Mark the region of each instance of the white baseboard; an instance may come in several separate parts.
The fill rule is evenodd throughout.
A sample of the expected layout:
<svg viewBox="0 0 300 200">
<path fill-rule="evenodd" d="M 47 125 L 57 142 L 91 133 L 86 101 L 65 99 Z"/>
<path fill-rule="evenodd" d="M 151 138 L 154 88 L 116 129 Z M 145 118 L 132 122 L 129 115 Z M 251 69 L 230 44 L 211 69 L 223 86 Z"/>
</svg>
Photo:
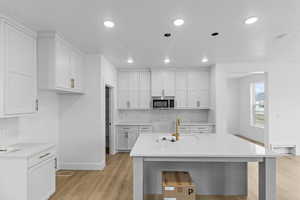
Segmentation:
<svg viewBox="0 0 300 200">
<path fill-rule="evenodd" d="M 76 162 L 61 162 L 59 166 L 59 169 L 62 170 L 103 170 L 105 166 L 105 161 L 101 161 L 103 162 L 90 162 L 86 163 Z"/>
</svg>

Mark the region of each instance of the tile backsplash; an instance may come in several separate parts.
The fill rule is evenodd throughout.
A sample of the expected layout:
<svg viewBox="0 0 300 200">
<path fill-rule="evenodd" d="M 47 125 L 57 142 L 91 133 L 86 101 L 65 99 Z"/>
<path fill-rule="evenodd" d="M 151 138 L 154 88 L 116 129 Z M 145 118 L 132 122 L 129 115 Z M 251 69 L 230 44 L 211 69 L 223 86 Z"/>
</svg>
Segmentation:
<svg viewBox="0 0 300 200">
<path fill-rule="evenodd" d="M 204 110 L 127 110 L 129 111 L 123 110 L 119 110 L 118 112 L 118 116 L 116 120 L 116 121 L 125 122 L 152 122 L 154 127 L 160 127 L 159 130 L 154 130 L 157 131 L 173 131 L 174 125 L 176 118 L 180 118 L 182 121 L 187 122 L 207 122 L 208 120 L 208 111 Z"/>
<path fill-rule="evenodd" d="M 17 142 L 18 138 L 18 118 L 6 118 L 4 119 L 0 119 L 0 145 L 7 145 L 12 144 L 16 142 Z"/>
</svg>

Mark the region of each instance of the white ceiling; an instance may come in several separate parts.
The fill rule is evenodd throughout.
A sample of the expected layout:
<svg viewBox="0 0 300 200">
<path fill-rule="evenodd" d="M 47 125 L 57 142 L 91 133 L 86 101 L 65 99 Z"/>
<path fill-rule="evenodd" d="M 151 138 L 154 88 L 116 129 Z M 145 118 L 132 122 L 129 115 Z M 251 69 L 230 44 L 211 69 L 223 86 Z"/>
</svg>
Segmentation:
<svg viewBox="0 0 300 200">
<path fill-rule="evenodd" d="M 16 19 L 36 30 L 56 30 L 81 49 L 90 53 L 102 53 L 114 64 L 119 67 L 129 65 L 125 62 L 130 55 L 136 62 L 130 66 L 146 67 L 163 66 L 163 61 L 166 56 L 172 60 L 169 66 L 183 67 L 188 66 L 202 66 L 201 60 L 204 55 L 210 60 L 206 65 L 221 62 L 258 61 L 268 59 L 296 59 L 300 53 L 300 0 L 294 0 L 157 0 L 0 0 L 0 12 Z M 261 19 L 254 25 L 244 25 L 244 19 L 250 16 L 257 16 Z M 102 26 L 105 19 L 112 19 L 115 23 L 115 29 L 109 29 Z M 174 27 L 172 21 L 177 18 L 185 19 L 185 24 L 181 27 Z M 286 37 L 279 40 L 274 38 L 281 33 L 289 33 Z M 170 32 L 174 35 L 168 39 L 162 36 L 165 32 Z M 220 36 L 213 38 L 209 35 L 213 32 L 219 32 Z"/>
</svg>

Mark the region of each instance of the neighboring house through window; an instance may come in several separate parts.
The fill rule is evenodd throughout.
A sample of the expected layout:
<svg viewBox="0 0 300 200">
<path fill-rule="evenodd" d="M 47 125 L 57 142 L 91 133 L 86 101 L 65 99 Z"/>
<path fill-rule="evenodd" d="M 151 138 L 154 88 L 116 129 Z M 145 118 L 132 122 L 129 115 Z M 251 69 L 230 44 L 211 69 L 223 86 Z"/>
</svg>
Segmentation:
<svg viewBox="0 0 300 200">
<path fill-rule="evenodd" d="M 250 87 L 251 105 L 251 117 L 250 115 L 251 122 L 250 122 L 252 126 L 262 128 L 264 128 L 265 120 L 264 110 L 265 96 L 265 92 L 264 83 L 262 82 L 254 82 L 256 83 L 252 83 Z"/>
</svg>

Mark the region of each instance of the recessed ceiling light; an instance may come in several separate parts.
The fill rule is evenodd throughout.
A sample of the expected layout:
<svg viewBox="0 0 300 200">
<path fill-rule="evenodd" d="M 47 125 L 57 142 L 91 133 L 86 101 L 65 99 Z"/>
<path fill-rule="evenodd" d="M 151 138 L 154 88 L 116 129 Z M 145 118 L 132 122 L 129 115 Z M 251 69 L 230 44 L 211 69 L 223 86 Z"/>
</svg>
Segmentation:
<svg viewBox="0 0 300 200">
<path fill-rule="evenodd" d="M 165 58 L 164 63 L 166 64 L 170 63 L 170 59 L 169 58 Z"/>
<path fill-rule="evenodd" d="M 171 37 L 171 33 L 166 33 L 165 32 L 164 37 L 168 37 L 166 38 Z"/>
<path fill-rule="evenodd" d="M 113 28 L 115 25 L 113 21 L 111 21 L 107 20 L 109 21 L 104 21 L 104 26 L 108 28 Z"/>
<path fill-rule="evenodd" d="M 245 20 L 245 24 L 249 25 L 252 24 L 256 23 L 258 21 L 258 17 L 253 16 L 251 17 L 250 17 Z"/>
<path fill-rule="evenodd" d="M 203 59 L 202 57 L 202 63 L 204 63 L 208 62 L 208 60 L 205 56 Z"/>
<path fill-rule="evenodd" d="M 128 58 L 127 63 L 132 64 L 134 62 L 132 58 Z"/>
<path fill-rule="evenodd" d="M 182 19 L 178 19 L 174 20 L 173 24 L 176 26 L 182 26 L 184 24 L 184 20 Z"/>
<path fill-rule="evenodd" d="M 210 35 L 214 37 L 219 35 L 219 33 L 217 32 L 215 32 Z"/>
</svg>

